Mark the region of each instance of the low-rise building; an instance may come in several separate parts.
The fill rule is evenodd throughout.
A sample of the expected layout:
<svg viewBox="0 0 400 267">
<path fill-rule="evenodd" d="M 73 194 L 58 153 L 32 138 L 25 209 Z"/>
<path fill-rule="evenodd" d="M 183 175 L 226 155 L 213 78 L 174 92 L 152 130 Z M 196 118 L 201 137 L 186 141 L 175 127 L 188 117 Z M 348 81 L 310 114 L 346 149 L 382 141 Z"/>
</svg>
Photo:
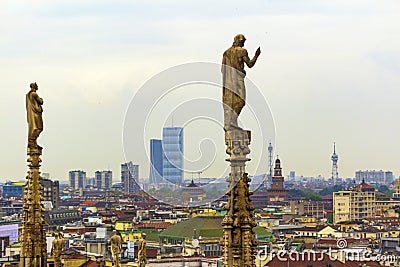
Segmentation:
<svg viewBox="0 0 400 267">
<path fill-rule="evenodd" d="M 0 251 L 1 257 L 3 257 L 5 253 L 6 247 L 18 242 L 18 224 L 14 222 L 0 222 Z"/>
<path fill-rule="evenodd" d="M 46 223 L 50 228 L 54 228 L 54 230 L 57 226 L 61 226 L 70 223 L 82 220 L 81 213 L 80 211 L 74 210 L 56 209 L 52 209 L 54 210 L 45 211 L 45 219 Z"/>
<path fill-rule="evenodd" d="M 323 219 L 324 217 L 324 206 L 323 202 L 318 201 L 302 200 L 291 200 L 290 203 L 291 213 L 295 215 L 300 215 L 300 216 L 304 215 L 313 217 L 317 220 Z"/>
<path fill-rule="evenodd" d="M 299 229 L 295 230 L 296 236 L 300 237 L 315 238 L 334 237 L 337 231 L 338 230 L 336 230 L 329 226 L 323 225 L 319 225 L 316 227 L 306 227 Z"/>
<path fill-rule="evenodd" d="M 7 182 L 3 185 L 2 190 L 2 194 L 3 198 L 8 199 L 12 198 L 17 199 L 22 199 L 23 194 L 23 190 L 25 183 L 26 182 Z"/>
<path fill-rule="evenodd" d="M 335 225 L 342 222 L 356 221 L 360 221 L 367 217 L 371 217 L 375 216 L 375 188 L 363 182 L 362 183 L 348 190 L 344 190 L 333 193 L 333 213 L 334 211 L 333 219 Z"/>
</svg>

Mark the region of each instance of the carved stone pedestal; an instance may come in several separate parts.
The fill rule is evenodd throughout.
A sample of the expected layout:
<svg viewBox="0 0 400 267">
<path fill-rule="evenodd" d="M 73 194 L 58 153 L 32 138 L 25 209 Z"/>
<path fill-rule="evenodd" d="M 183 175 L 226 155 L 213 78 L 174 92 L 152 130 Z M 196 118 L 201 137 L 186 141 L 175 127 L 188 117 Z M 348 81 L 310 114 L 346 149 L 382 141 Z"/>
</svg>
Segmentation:
<svg viewBox="0 0 400 267">
<path fill-rule="evenodd" d="M 225 207 L 227 211 L 222 223 L 224 231 L 222 243 L 223 247 L 223 267 L 256 267 L 255 262 L 256 257 L 257 241 L 253 229 L 257 225 L 254 219 L 253 213 L 254 208 L 251 204 L 249 186 L 250 181 L 245 170 L 246 161 L 251 160 L 246 157 L 250 152 L 249 146 L 251 139 L 251 132 L 238 129 L 225 132 L 225 140 L 227 147 L 226 153 L 231 156 L 225 160 L 230 161 L 231 171 L 227 180 L 228 184 L 228 201 Z"/>
<path fill-rule="evenodd" d="M 43 197 L 42 196 L 42 187 L 40 183 L 41 178 L 39 169 L 41 161 L 40 157 L 42 153 L 42 148 L 28 148 L 28 163 L 29 169 L 27 178 L 27 182 L 24 188 L 22 228 L 22 234 L 20 238 L 21 244 L 20 263 L 20 267 L 46 267 L 47 257 L 47 250 L 45 230 L 44 208 L 42 204 Z"/>
</svg>

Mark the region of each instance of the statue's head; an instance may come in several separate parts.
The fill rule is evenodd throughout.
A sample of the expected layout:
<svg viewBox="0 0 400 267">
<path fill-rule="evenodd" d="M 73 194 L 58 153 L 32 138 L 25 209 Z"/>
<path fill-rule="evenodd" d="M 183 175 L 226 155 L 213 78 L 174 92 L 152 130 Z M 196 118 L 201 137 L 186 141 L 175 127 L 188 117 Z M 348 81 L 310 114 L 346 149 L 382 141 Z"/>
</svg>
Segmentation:
<svg viewBox="0 0 400 267">
<path fill-rule="evenodd" d="M 37 90 L 38 88 L 37 84 L 38 83 L 34 82 L 30 84 L 30 88 L 33 89 Z"/>
<path fill-rule="evenodd" d="M 234 39 L 233 45 L 236 46 L 243 47 L 246 40 L 246 39 L 243 34 L 239 34 L 235 36 Z"/>
<path fill-rule="evenodd" d="M 147 234 L 146 233 L 142 233 L 142 238 L 145 239 L 146 239 Z"/>
</svg>

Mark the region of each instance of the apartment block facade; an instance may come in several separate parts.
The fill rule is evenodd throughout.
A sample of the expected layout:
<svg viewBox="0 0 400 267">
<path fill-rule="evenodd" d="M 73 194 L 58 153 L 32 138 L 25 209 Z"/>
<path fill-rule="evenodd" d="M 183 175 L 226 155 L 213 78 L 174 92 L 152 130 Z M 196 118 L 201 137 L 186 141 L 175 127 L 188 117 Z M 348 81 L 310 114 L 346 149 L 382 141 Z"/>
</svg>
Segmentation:
<svg viewBox="0 0 400 267">
<path fill-rule="evenodd" d="M 366 218 L 375 216 L 375 188 L 363 182 L 362 183 L 348 190 L 345 190 L 333 193 L 333 217 L 334 224 L 345 222 L 360 221 Z"/>
</svg>

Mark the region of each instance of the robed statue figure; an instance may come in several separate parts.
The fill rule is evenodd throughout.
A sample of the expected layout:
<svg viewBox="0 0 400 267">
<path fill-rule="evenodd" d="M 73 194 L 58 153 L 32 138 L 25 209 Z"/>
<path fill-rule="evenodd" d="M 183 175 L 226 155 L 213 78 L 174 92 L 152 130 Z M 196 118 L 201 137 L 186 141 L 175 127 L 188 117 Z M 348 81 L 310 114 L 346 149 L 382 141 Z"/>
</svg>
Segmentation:
<svg viewBox="0 0 400 267">
<path fill-rule="evenodd" d="M 43 123 L 42 114 L 43 110 L 42 107 L 43 103 L 43 99 L 39 97 L 37 93 L 38 87 L 36 83 L 31 83 L 30 86 L 31 90 L 27 93 L 26 98 L 27 121 L 28 123 L 28 148 L 33 149 L 42 149 L 37 143 L 37 139 L 43 130 Z"/>
<path fill-rule="evenodd" d="M 232 46 L 224 52 L 222 64 L 223 88 L 223 97 L 224 119 L 224 127 L 225 131 L 236 129 L 241 129 L 238 125 L 237 119 L 241 111 L 245 104 L 246 98 L 246 93 L 244 79 L 246 75 L 244 68 L 245 63 L 249 68 L 253 67 L 256 61 L 261 52 L 259 47 L 252 59 L 249 58 L 247 50 L 243 47 L 246 39 L 243 34 L 239 34 L 234 37 L 234 41 Z"/>
<path fill-rule="evenodd" d="M 54 234 L 55 238 L 52 242 L 51 254 L 52 254 L 54 261 L 54 267 L 62 267 L 61 259 L 63 248 L 64 250 L 65 244 L 65 240 L 62 233 L 60 232 Z"/>
<path fill-rule="evenodd" d="M 142 233 L 139 241 L 138 250 L 138 267 L 145 267 L 147 263 L 146 248 L 146 233 Z"/>
<path fill-rule="evenodd" d="M 113 230 L 113 236 L 110 238 L 109 243 L 111 245 L 112 257 L 113 265 L 114 267 L 118 267 L 120 266 L 119 261 L 119 257 L 121 252 L 122 246 L 122 238 L 118 235 L 116 230 Z"/>
</svg>

